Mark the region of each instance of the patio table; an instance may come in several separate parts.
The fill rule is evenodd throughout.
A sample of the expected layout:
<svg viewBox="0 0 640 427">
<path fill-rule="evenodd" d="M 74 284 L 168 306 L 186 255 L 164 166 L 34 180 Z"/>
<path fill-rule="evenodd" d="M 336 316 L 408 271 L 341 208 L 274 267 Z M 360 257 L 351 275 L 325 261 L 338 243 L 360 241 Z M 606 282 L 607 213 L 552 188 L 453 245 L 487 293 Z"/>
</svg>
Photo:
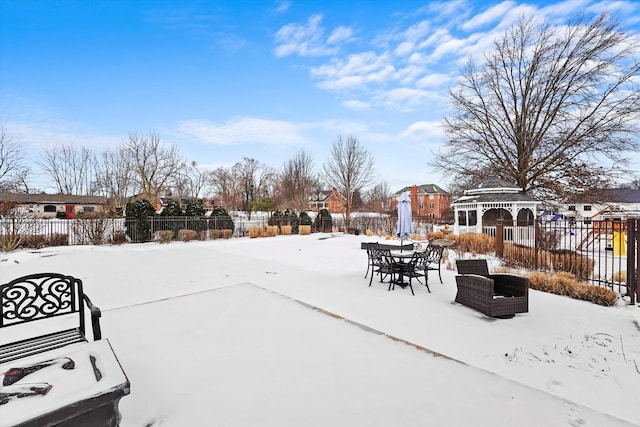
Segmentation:
<svg viewBox="0 0 640 427">
<path fill-rule="evenodd" d="M 72 344 L 55 350 L 0 364 L 2 383 L 0 387 L 0 396 L 3 396 L 0 420 L 0 427 L 18 426 L 23 427 L 32 427 L 62 425 L 69 427 L 91 426 L 96 427 L 115 427 L 119 425 L 120 416 L 118 408 L 118 401 L 130 392 L 130 384 L 108 340 L 103 339 L 93 342 Z"/>
<path fill-rule="evenodd" d="M 396 266 L 399 273 L 399 277 L 394 281 L 395 284 L 403 288 L 404 288 L 410 284 L 404 281 L 404 274 L 407 263 L 404 261 L 407 259 L 412 259 L 414 251 L 400 251 L 396 250 L 390 252 L 393 259 L 392 264 Z"/>
</svg>

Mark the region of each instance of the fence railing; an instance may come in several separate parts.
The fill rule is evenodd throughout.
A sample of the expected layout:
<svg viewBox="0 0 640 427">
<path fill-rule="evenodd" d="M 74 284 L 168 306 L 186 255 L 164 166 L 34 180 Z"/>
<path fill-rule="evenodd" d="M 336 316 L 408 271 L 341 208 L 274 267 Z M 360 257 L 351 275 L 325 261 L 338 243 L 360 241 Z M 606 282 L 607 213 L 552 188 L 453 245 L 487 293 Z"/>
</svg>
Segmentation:
<svg viewBox="0 0 640 427">
<path fill-rule="evenodd" d="M 543 271 L 567 271 L 575 274 L 581 279 L 616 290 L 622 294 L 627 294 L 627 248 L 632 244 L 635 250 L 636 241 L 628 242 L 627 221 L 549 221 L 537 220 L 524 223 L 513 221 L 498 221 L 496 228 L 485 227 L 485 230 L 496 238 L 496 254 L 516 266 Z"/>
<path fill-rule="evenodd" d="M 196 217 L 167 217 L 157 216 L 138 219 L 134 218 L 100 218 L 46 219 L 17 215 L 0 218 L 0 250 L 10 250 L 20 247 L 38 248 L 48 246 L 97 244 L 117 242 L 148 242 L 158 238 L 157 231 L 172 230 L 176 239 L 180 230 L 195 230 L 199 239 L 211 239 L 221 237 L 237 237 L 248 236 L 250 227 L 266 227 L 270 220 L 266 217 L 259 217 L 251 220 L 244 218 Z M 312 226 L 312 231 L 329 231 L 340 224 L 330 218 L 323 218 Z M 276 225 L 291 225 L 285 222 Z"/>
</svg>

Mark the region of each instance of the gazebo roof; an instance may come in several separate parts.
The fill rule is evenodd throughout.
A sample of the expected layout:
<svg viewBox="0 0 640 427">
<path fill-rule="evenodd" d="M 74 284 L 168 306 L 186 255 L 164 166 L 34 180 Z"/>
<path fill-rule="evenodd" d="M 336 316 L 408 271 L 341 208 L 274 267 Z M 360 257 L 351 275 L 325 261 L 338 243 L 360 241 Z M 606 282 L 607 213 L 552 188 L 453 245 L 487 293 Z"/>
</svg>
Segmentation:
<svg viewBox="0 0 640 427">
<path fill-rule="evenodd" d="M 522 192 L 522 188 L 496 177 L 487 177 L 477 185 L 465 191 L 465 195 L 479 194 L 494 193 L 518 193 Z"/>
<path fill-rule="evenodd" d="M 522 191 L 522 189 L 515 185 L 507 182 L 496 177 L 488 177 L 477 185 L 465 191 L 463 196 L 457 199 L 452 205 L 457 205 L 469 203 L 490 203 L 501 202 L 506 203 L 533 202 L 537 204 L 538 200 Z"/>
<path fill-rule="evenodd" d="M 465 195 L 456 200 L 453 204 L 476 203 L 508 202 L 539 202 L 537 199 L 525 193 L 495 193 L 473 194 L 465 194 Z"/>
</svg>

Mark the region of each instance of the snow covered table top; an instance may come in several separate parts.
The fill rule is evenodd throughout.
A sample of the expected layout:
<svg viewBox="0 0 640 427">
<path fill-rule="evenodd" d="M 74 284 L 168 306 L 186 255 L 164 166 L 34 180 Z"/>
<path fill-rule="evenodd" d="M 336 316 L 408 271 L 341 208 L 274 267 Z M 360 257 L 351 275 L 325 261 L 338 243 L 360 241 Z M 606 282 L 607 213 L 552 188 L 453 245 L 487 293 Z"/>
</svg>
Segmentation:
<svg viewBox="0 0 640 427">
<path fill-rule="evenodd" d="M 85 414 L 98 408 L 110 404 L 117 409 L 117 402 L 123 396 L 129 393 L 129 382 L 107 339 L 97 341 L 75 344 L 0 365 L 0 410 L 3 414 L 0 418 L 0 427 L 23 425 L 40 425 L 46 419 L 61 421 Z"/>
</svg>

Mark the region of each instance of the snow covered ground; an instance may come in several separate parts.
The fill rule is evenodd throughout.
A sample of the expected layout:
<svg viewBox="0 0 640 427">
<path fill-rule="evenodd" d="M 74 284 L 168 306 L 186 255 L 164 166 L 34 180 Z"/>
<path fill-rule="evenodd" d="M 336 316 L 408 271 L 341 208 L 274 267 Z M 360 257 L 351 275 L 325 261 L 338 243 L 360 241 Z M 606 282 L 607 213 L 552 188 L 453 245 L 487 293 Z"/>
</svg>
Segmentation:
<svg viewBox="0 0 640 427">
<path fill-rule="evenodd" d="M 430 272 L 431 293 L 417 284 L 414 297 L 407 288 L 387 291 L 387 285 L 365 279 L 366 255 L 359 243 L 380 238 L 337 234 L 315 234 L 253 239 L 245 238 L 186 243 L 59 247 L 0 254 L 0 282 L 36 272 L 58 272 L 82 278 L 86 292 L 103 311 L 102 331 L 113 347 L 131 383 L 131 394 L 121 400 L 122 426 L 282 426 L 297 425 L 369 426 L 466 425 L 519 426 L 607 426 L 640 425 L 640 307 L 621 304 L 608 308 L 530 290 L 530 312 L 499 321 L 455 303 L 455 271 L 443 269 L 443 284 Z"/>
</svg>

